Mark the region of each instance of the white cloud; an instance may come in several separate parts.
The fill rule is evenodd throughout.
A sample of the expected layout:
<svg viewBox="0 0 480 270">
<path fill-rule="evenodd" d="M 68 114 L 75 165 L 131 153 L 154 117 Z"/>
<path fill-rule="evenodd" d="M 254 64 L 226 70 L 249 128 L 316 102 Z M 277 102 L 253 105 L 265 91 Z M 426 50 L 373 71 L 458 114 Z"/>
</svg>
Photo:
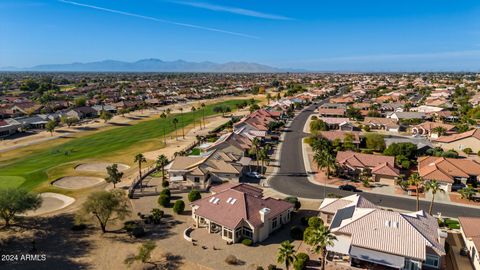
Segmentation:
<svg viewBox="0 0 480 270">
<path fill-rule="evenodd" d="M 91 5 L 65 0 L 57 0 L 60 2 L 72 5 L 89 8 L 107 12 L 133 17 L 164 23 L 174 25 L 191 28 L 208 31 L 238 36 L 242 37 L 255 39 L 259 39 L 259 37 L 242 33 L 225 30 L 197 25 L 179 22 L 162 19 L 138 14 L 111 9 L 98 6 Z"/>
<path fill-rule="evenodd" d="M 170 1 L 170 2 L 182 5 L 194 7 L 204 9 L 215 11 L 225 12 L 235 14 L 246 16 L 266 19 L 277 20 L 292 20 L 292 18 L 280 15 L 271 14 L 240 8 L 235 7 L 223 6 L 202 2 L 177 1 Z"/>
</svg>

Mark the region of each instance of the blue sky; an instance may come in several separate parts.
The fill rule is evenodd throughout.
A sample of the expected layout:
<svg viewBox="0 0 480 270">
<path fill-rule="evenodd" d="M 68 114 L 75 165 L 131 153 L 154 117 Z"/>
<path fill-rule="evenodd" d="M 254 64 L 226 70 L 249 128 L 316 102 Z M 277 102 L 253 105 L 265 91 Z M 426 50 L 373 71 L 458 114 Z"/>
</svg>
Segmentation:
<svg viewBox="0 0 480 270">
<path fill-rule="evenodd" d="M 257 0 L 227 1 L 207 0 L 132 0 L 96 1 L 92 0 L 0 0 L 0 66 L 26 67 L 41 64 L 100 61 L 107 59 L 134 61 L 145 58 L 158 58 L 164 60 L 212 61 L 216 62 L 243 61 L 255 62 L 280 67 L 301 68 L 318 71 L 433 71 L 438 70 L 467 71 L 480 71 L 480 0 L 425 0 L 341 1 L 313 0 L 309 1 Z"/>
</svg>

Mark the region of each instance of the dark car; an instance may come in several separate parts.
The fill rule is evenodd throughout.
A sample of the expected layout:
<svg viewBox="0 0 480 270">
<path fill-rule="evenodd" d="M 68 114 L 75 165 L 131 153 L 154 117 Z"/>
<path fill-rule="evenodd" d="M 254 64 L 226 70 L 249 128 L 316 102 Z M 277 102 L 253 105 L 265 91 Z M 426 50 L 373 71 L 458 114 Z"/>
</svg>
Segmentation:
<svg viewBox="0 0 480 270">
<path fill-rule="evenodd" d="M 451 190 L 453 191 L 457 191 L 462 189 L 466 187 L 466 185 L 462 183 L 455 183 L 453 184 L 452 185 Z"/>
<path fill-rule="evenodd" d="M 359 191 L 355 186 L 347 184 L 339 186 L 339 189 L 342 190 L 354 192 L 358 192 Z"/>
</svg>

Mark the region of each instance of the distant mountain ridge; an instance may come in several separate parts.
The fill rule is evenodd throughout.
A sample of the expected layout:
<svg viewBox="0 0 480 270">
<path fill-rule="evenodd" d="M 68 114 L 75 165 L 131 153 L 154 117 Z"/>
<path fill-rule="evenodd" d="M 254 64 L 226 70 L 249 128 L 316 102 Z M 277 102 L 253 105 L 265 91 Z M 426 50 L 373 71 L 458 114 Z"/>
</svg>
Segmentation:
<svg viewBox="0 0 480 270">
<path fill-rule="evenodd" d="M 128 62 L 112 60 L 108 60 L 93 62 L 81 63 L 77 62 L 69 64 L 55 64 L 39 65 L 28 68 L 22 68 L 8 67 L 0 68 L 3 71 L 35 71 L 52 72 L 56 71 L 61 72 L 202 72 L 251 73 L 274 72 L 299 72 L 302 70 L 288 69 L 283 69 L 255 63 L 245 62 L 238 62 L 216 63 L 207 61 L 203 62 L 190 62 L 182 60 L 170 61 L 165 61 L 158 59 L 150 58 L 152 59 L 144 59 L 133 62 Z"/>
</svg>

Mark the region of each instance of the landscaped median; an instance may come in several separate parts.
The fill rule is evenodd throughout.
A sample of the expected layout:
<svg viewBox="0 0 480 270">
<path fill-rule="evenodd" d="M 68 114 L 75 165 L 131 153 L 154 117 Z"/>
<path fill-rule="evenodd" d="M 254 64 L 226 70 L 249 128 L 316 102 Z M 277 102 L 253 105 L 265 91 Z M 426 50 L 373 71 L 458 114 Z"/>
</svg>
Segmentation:
<svg viewBox="0 0 480 270">
<path fill-rule="evenodd" d="M 208 105 L 195 111 L 169 115 L 165 118 L 160 118 L 144 121 L 134 125 L 118 127 L 85 136 L 72 139 L 62 144 L 34 151 L 27 156 L 17 158 L 13 160 L 0 160 L 0 187 L 20 187 L 32 190 L 49 179 L 55 179 L 62 177 L 61 173 L 67 168 L 74 167 L 79 163 L 88 159 L 121 161 L 133 159 L 132 153 L 139 153 L 147 147 L 161 147 L 164 135 L 176 131 L 173 123 L 174 118 L 178 119 L 176 126 L 177 130 L 201 119 L 202 117 L 218 114 L 213 109 L 218 106 L 228 106 L 234 111 L 237 104 L 244 101 L 239 99 L 226 101 Z"/>
</svg>

